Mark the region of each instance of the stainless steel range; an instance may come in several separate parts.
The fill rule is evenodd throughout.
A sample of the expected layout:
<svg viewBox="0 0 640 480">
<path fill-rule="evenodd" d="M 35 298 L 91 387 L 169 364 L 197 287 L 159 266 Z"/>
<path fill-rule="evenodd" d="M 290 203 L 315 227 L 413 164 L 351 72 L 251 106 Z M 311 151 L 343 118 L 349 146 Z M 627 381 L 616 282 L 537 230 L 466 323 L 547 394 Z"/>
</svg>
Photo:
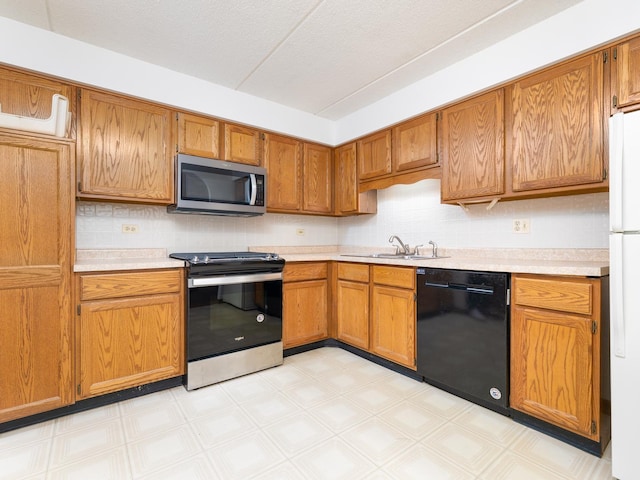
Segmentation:
<svg viewBox="0 0 640 480">
<path fill-rule="evenodd" d="M 190 390 L 282 364 L 283 360 L 282 331 L 282 273 L 285 261 L 276 254 L 257 252 L 200 252 L 196 253 L 171 253 L 170 257 L 186 261 L 188 265 L 186 318 L 187 332 L 187 371 L 185 387 Z"/>
</svg>

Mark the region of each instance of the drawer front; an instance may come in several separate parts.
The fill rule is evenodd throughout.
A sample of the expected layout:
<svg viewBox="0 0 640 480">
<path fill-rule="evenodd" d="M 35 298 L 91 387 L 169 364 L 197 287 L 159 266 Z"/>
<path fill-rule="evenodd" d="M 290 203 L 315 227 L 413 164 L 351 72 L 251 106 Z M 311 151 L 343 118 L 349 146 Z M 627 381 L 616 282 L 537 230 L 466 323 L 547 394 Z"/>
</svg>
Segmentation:
<svg viewBox="0 0 640 480">
<path fill-rule="evenodd" d="M 138 272 L 105 274 L 84 274 L 80 276 L 80 301 L 114 298 L 120 298 L 144 295 L 176 293 L 181 291 L 182 281 L 182 270 L 178 269 L 171 270 Z"/>
<path fill-rule="evenodd" d="M 286 282 L 300 281 L 327 278 L 328 274 L 327 262 L 302 262 L 300 263 L 286 263 L 283 274 L 283 281 Z"/>
<path fill-rule="evenodd" d="M 369 264 L 345 263 L 341 262 L 337 264 L 338 272 L 338 278 L 358 282 L 365 283 L 369 282 Z"/>
<path fill-rule="evenodd" d="M 514 304 L 531 307 L 541 308 L 584 315 L 593 315 L 593 303 L 594 287 L 598 279 L 577 279 L 542 277 L 541 278 L 512 276 L 512 287 L 514 298 Z"/>
<path fill-rule="evenodd" d="M 410 289 L 415 289 L 415 280 L 416 274 L 414 268 L 392 267 L 386 266 L 374 265 L 372 268 L 373 282 L 376 284 L 391 286 Z"/>
</svg>

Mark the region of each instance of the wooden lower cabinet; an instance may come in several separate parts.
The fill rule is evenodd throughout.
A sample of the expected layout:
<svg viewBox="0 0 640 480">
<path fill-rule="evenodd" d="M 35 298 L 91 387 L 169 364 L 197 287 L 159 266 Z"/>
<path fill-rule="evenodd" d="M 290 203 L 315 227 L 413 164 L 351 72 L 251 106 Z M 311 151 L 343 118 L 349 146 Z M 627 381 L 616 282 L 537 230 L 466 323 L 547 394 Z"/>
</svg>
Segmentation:
<svg viewBox="0 0 640 480">
<path fill-rule="evenodd" d="M 606 280 L 591 278 L 546 276 L 540 275 L 512 275 L 513 305 L 511 319 L 511 386 L 510 403 L 512 408 L 595 441 L 599 441 L 605 437 L 604 445 L 608 440 L 609 430 L 601 403 L 601 374 L 607 374 L 601 363 L 601 346 L 609 341 L 601 332 L 609 330 L 603 325 L 607 319 L 606 308 L 602 309 L 602 298 L 607 296 Z"/>
<path fill-rule="evenodd" d="M 372 273 L 371 308 L 371 352 L 412 369 L 416 369 L 416 337 L 415 333 L 416 325 L 415 268 L 410 268 L 375 265 L 371 267 Z"/>
<path fill-rule="evenodd" d="M 76 333 L 77 351 L 77 398 L 87 398 L 178 376 L 184 374 L 184 312 L 183 273 L 181 269 L 101 274 L 82 274 L 77 276 L 79 296 L 80 300 Z"/>
<path fill-rule="evenodd" d="M 364 350 L 369 350 L 369 320 L 370 316 L 369 303 L 369 281 L 370 277 L 368 264 L 346 263 L 339 262 L 337 266 L 336 295 L 336 335 L 339 340 Z"/>
<path fill-rule="evenodd" d="M 322 340 L 328 337 L 329 292 L 328 279 L 328 262 L 301 262 L 286 264 L 283 274 L 283 348 L 289 348 Z"/>
<path fill-rule="evenodd" d="M 0 276 L 0 423 L 5 422 L 51 410 L 73 403 L 73 325 L 72 304 L 70 296 L 73 249 L 73 189 L 73 151 L 72 144 L 0 133 Z"/>
<path fill-rule="evenodd" d="M 415 354 L 416 350 L 415 269 L 411 267 L 398 267 L 339 262 L 337 266 L 336 285 L 336 336 L 339 340 L 409 368 L 416 369 Z"/>
</svg>

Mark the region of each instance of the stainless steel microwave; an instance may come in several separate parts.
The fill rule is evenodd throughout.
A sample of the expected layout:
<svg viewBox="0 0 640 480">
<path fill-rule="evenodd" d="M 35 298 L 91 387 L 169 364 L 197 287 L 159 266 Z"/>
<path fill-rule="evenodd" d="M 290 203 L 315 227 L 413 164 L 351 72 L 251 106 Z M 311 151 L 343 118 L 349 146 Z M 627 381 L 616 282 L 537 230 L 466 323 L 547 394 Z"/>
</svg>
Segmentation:
<svg viewBox="0 0 640 480">
<path fill-rule="evenodd" d="M 178 154 L 176 158 L 176 203 L 167 207 L 170 213 L 192 213 L 237 216 L 255 216 L 264 214 L 266 210 L 266 168 L 182 154 Z"/>
</svg>

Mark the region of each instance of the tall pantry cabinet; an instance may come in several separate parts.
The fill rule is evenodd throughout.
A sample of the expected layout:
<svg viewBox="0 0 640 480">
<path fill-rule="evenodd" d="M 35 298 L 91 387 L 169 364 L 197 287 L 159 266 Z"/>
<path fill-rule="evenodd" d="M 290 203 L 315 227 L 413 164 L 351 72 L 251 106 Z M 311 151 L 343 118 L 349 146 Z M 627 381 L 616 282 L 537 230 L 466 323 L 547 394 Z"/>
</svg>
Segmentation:
<svg viewBox="0 0 640 480">
<path fill-rule="evenodd" d="M 64 406 L 73 402 L 71 298 L 72 226 L 73 197 L 72 190 L 73 166 L 73 146 L 66 142 L 0 133 L 0 312 L 0 423 Z"/>
</svg>

